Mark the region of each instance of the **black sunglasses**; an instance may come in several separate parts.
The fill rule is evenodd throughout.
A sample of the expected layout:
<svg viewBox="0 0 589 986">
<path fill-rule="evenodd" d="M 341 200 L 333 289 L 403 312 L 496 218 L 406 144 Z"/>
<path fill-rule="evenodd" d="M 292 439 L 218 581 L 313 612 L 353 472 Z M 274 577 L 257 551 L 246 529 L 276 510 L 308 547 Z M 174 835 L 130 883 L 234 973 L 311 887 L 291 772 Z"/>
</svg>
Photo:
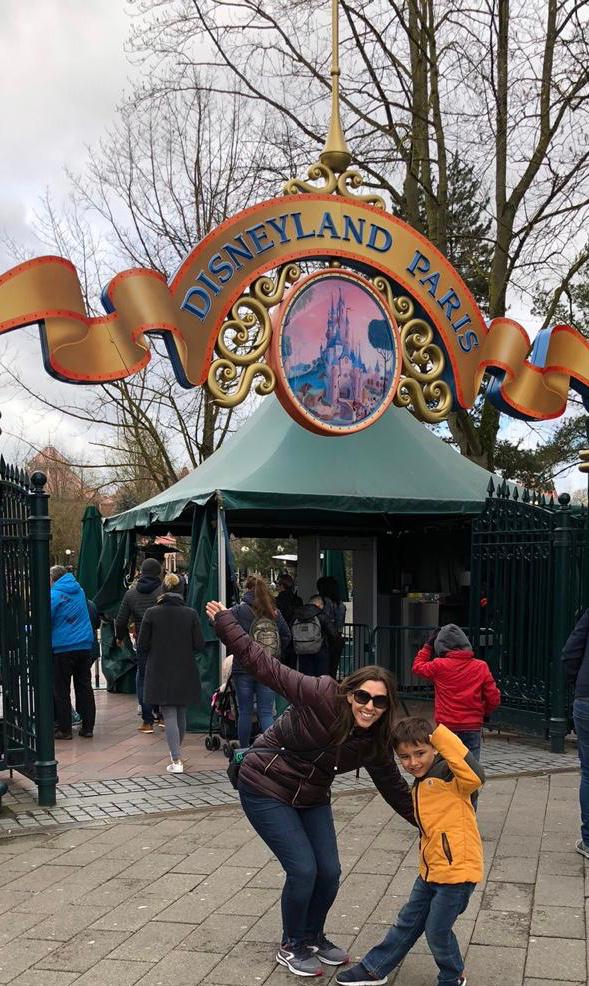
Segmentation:
<svg viewBox="0 0 589 986">
<path fill-rule="evenodd" d="M 363 689 L 358 689 L 353 692 L 353 697 L 357 704 L 362 705 L 367 705 L 372 699 L 373 707 L 376 709 L 383 710 L 388 708 L 389 702 L 387 695 L 373 695 L 369 692 Z"/>
</svg>

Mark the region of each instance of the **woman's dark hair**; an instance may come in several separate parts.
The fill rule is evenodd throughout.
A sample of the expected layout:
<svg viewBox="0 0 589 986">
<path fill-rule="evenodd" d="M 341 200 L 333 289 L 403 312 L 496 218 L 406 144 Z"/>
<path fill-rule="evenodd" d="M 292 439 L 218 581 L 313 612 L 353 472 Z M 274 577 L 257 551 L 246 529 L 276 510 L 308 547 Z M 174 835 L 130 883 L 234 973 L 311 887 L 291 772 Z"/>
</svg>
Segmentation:
<svg viewBox="0 0 589 986">
<path fill-rule="evenodd" d="M 376 665 L 371 665 L 359 669 L 346 677 L 338 685 L 336 704 L 337 720 L 333 735 L 336 744 L 344 742 L 354 725 L 355 720 L 347 696 L 363 686 L 368 681 L 378 681 L 385 684 L 389 701 L 388 707 L 383 713 L 372 728 L 371 734 L 374 738 L 377 758 L 383 760 L 393 756 L 393 744 L 392 739 L 398 702 L 398 695 L 394 677 L 388 670 Z"/>
<path fill-rule="evenodd" d="M 337 579 L 333 576 L 322 576 L 316 581 L 317 589 L 321 596 L 325 598 L 328 598 L 338 605 L 341 603 L 341 595 L 339 585 Z"/>
<path fill-rule="evenodd" d="M 430 736 L 433 731 L 433 726 L 429 721 L 423 718 L 415 716 L 401 718 L 395 725 L 392 736 L 393 749 L 397 750 L 400 744 L 405 743 L 413 745 L 431 744 Z"/>
<path fill-rule="evenodd" d="M 254 593 L 254 599 L 252 607 L 257 617 L 266 617 L 273 620 L 276 618 L 276 608 L 274 600 L 266 583 L 260 576 L 252 575 L 247 577 L 245 584 L 246 589 Z"/>
</svg>

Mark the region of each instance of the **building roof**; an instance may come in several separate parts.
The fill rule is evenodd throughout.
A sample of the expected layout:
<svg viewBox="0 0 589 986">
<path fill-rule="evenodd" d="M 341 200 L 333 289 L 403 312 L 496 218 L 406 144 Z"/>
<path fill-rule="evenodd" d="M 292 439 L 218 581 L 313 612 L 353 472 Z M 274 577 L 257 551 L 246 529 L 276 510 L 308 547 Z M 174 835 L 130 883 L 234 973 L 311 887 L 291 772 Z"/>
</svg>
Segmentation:
<svg viewBox="0 0 589 986">
<path fill-rule="evenodd" d="M 318 436 L 301 427 L 285 412 L 275 397 L 267 397 L 242 426 L 204 463 L 166 490 L 139 506 L 106 521 L 106 530 L 140 528 L 154 524 L 177 529 L 186 525 L 195 505 L 202 506 L 217 494 L 221 494 L 232 530 L 259 522 L 268 530 L 282 525 L 292 529 L 292 520 L 301 516 L 309 524 L 337 515 L 348 524 L 358 515 L 391 514 L 475 514 L 481 511 L 491 474 L 460 455 L 405 410 L 391 407 L 375 424 L 351 436 Z"/>
</svg>

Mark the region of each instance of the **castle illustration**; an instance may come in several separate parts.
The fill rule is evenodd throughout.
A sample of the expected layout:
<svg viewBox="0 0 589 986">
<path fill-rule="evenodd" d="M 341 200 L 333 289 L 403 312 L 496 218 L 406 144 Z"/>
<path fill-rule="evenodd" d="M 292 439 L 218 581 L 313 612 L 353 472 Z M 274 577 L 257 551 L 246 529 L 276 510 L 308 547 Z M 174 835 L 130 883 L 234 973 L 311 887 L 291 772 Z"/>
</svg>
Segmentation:
<svg viewBox="0 0 589 986">
<path fill-rule="evenodd" d="M 331 417 L 335 413 L 339 418 L 357 420 L 368 415 L 383 393 L 383 373 L 378 357 L 373 368 L 367 367 L 361 353 L 360 345 L 353 340 L 348 309 L 340 287 L 337 299 L 332 295 L 323 342 L 321 343 L 318 357 L 311 363 L 294 364 L 289 360 L 286 367 L 292 388 L 308 407 L 312 408 L 322 417 Z M 296 335 L 292 340 L 294 350 L 296 346 Z"/>
</svg>

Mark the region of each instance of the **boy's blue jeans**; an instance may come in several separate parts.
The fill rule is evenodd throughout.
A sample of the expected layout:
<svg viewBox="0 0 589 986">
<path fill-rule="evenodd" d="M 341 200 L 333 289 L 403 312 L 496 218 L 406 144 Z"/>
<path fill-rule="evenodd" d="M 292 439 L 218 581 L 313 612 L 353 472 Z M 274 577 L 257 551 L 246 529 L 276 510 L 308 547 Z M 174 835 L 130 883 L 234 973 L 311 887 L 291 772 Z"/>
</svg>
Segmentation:
<svg viewBox="0 0 589 986">
<path fill-rule="evenodd" d="M 585 845 L 589 845 L 589 699 L 581 698 L 573 700 L 573 714 L 575 730 L 577 737 L 577 746 L 581 769 L 580 789 L 581 837 Z"/>
<path fill-rule="evenodd" d="M 464 964 L 453 928 L 456 919 L 466 908 L 476 884 L 470 882 L 451 884 L 429 883 L 418 876 L 408 901 L 401 910 L 395 922 L 381 943 L 370 950 L 362 960 L 362 964 L 375 978 L 382 978 L 390 973 L 402 960 L 424 932 L 430 949 L 439 969 L 438 984 L 456 984 L 463 972 Z"/>
</svg>

